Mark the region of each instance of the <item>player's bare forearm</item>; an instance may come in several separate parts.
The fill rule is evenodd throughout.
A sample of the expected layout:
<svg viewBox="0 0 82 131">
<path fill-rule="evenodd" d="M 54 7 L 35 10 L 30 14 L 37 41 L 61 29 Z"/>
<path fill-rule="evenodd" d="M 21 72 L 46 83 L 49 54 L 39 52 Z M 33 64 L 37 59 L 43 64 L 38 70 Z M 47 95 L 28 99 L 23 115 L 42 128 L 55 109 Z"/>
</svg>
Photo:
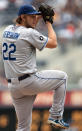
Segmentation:
<svg viewBox="0 0 82 131">
<path fill-rule="evenodd" d="M 48 42 L 46 47 L 49 48 L 56 48 L 57 46 L 57 39 L 56 34 L 53 28 L 51 23 L 50 22 L 46 22 L 46 25 L 48 29 Z"/>
<path fill-rule="evenodd" d="M 46 22 L 46 23 L 48 30 L 48 37 L 52 39 L 56 40 L 56 34 L 53 28 L 51 23 L 50 22 Z"/>
</svg>

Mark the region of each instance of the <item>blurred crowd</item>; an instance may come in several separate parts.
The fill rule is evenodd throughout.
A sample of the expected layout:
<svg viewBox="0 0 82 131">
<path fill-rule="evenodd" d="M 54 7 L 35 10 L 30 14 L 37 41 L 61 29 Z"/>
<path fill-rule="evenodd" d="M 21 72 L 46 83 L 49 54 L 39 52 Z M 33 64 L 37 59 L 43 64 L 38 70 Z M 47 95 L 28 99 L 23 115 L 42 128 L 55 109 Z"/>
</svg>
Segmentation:
<svg viewBox="0 0 82 131">
<path fill-rule="evenodd" d="M 77 39 L 79 43 L 82 43 L 81 40 L 82 42 L 82 0 L 67 0 L 67 1 L 64 7 L 62 8 L 58 11 L 59 15 L 58 20 L 57 18 L 56 24 L 58 28 L 56 29 L 60 30 L 58 32 L 60 38 L 66 38 L 70 40 L 73 39 L 71 40 L 75 40 Z"/>
<path fill-rule="evenodd" d="M 14 20 L 17 15 L 18 8 L 23 4 L 31 4 L 35 6 L 37 9 L 41 2 L 42 3 L 46 3 L 50 5 L 54 8 L 55 14 L 55 20 L 53 25 L 55 29 L 59 39 L 61 39 L 63 41 L 67 40 L 76 39 L 81 43 L 82 39 L 82 0 L 0 0 L 0 26 L 8 25 L 12 23 L 13 23 Z"/>
</svg>

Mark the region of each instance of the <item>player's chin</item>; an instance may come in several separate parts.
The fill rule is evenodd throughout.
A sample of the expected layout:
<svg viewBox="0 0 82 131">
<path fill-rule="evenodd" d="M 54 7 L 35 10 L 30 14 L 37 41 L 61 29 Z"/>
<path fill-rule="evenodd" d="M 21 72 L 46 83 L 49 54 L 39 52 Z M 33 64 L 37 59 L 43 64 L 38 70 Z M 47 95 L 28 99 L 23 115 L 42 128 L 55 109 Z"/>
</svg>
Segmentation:
<svg viewBox="0 0 82 131">
<path fill-rule="evenodd" d="M 32 28 L 35 28 L 37 26 L 34 24 L 33 23 Z"/>
<path fill-rule="evenodd" d="M 29 26 L 31 28 L 35 28 L 36 26 L 36 24 L 34 23 L 30 25 Z M 27 27 L 28 29 L 28 25 Z"/>
<path fill-rule="evenodd" d="M 33 26 L 35 28 L 37 24 L 37 22 L 36 22 L 32 24 L 32 28 Z"/>
</svg>

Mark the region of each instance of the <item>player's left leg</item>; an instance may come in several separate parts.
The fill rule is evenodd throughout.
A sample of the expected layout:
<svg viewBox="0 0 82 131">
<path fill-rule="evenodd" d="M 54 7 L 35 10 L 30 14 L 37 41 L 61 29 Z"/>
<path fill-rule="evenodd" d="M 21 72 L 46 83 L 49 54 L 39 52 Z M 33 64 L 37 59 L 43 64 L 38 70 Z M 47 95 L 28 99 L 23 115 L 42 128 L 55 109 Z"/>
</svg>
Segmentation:
<svg viewBox="0 0 82 131">
<path fill-rule="evenodd" d="M 32 120 L 32 111 L 33 103 L 35 99 L 36 96 L 24 96 L 20 98 L 13 98 L 13 104 L 14 104 L 17 116 L 18 120 L 18 127 L 16 131 L 30 131 L 31 124 Z M 13 93 L 11 93 L 12 97 L 13 97 Z"/>
</svg>

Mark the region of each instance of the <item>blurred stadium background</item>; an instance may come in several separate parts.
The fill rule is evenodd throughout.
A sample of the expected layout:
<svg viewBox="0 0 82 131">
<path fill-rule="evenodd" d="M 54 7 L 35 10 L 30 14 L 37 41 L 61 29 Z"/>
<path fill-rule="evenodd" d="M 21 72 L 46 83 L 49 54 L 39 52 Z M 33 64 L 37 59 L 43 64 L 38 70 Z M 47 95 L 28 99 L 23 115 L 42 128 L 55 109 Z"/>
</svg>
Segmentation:
<svg viewBox="0 0 82 131">
<path fill-rule="evenodd" d="M 56 32 L 58 40 L 58 47 L 55 49 L 45 49 L 41 52 L 37 51 L 37 60 L 38 70 L 49 69 L 56 69 L 65 71 L 68 75 L 68 85 L 66 98 L 65 105 L 64 119 L 71 123 L 71 127 L 67 130 L 63 130 L 66 131 L 82 131 L 82 0 L 0 0 L 0 131 L 15 131 L 15 130 L 17 126 L 17 121 L 15 111 L 13 106 L 12 103 L 11 97 L 7 88 L 7 82 L 5 78 L 5 76 L 2 59 L 1 52 L 2 33 L 5 27 L 10 24 L 13 24 L 17 15 L 18 8 L 23 4 L 31 4 L 38 8 L 39 4 L 43 2 L 44 2 L 50 5 L 54 8 L 55 12 L 55 20 L 53 24 L 54 29 Z M 38 95 L 34 104 L 33 115 L 33 119 L 32 124 L 31 131 L 64 131 L 55 129 L 49 125 L 47 123 L 47 119 L 49 114 L 48 110 L 51 105 L 52 101 L 52 96 L 53 92 L 47 92 Z M 40 21 L 38 25 L 37 26 L 37 30 L 41 31 L 42 32 L 46 35 L 47 35 L 47 30 L 43 21 Z"/>
</svg>

